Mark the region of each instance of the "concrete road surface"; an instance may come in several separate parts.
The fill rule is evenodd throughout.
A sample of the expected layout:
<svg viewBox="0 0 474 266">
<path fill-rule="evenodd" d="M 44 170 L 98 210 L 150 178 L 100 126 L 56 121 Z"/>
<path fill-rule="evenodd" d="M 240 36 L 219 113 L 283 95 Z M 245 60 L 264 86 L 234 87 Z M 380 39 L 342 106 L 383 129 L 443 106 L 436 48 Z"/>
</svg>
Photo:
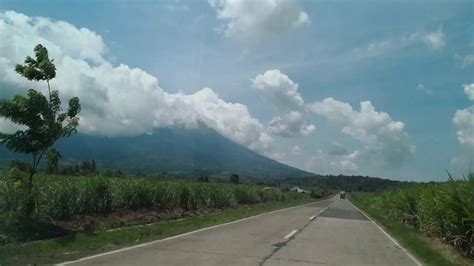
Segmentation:
<svg viewBox="0 0 474 266">
<path fill-rule="evenodd" d="M 269 213 L 255 217 L 160 241 L 156 241 L 129 249 L 110 252 L 68 263 L 76 265 L 238 265 L 417 265 L 417 262 L 394 242 L 375 224 L 357 210 L 346 200 L 335 197 L 331 199 L 294 208 Z"/>
</svg>

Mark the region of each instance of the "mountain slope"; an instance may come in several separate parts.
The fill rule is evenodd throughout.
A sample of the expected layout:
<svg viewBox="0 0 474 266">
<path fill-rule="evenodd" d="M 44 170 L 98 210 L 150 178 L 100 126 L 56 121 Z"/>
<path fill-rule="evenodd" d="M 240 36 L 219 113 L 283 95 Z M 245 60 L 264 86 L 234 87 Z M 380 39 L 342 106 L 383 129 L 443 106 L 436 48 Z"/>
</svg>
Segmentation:
<svg viewBox="0 0 474 266">
<path fill-rule="evenodd" d="M 78 134 L 59 142 L 56 146 L 63 156 L 63 162 L 76 162 L 94 159 L 100 169 L 120 169 L 128 171 L 164 171 L 177 174 L 193 176 L 204 174 L 220 176 L 226 176 L 234 171 L 244 177 L 265 178 L 276 178 L 299 177 L 311 175 L 307 172 L 282 164 L 251 151 L 242 146 L 235 143 L 207 128 L 190 129 L 178 128 L 162 128 L 154 130 L 152 134 L 148 134 L 132 137 L 119 137 L 113 138 L 93 136 Z M 0 153 L 5 153 L 2 149 Z"/>
</svg>

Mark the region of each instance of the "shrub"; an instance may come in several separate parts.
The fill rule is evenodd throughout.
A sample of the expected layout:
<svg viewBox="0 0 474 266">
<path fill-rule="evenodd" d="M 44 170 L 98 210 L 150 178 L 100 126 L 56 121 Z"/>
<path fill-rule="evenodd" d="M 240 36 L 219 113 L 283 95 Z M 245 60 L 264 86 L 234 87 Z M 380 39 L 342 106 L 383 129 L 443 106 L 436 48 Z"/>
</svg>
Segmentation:
<svg viewBox="0 0 474 266">
<path fill-rule="evenodd" d="M 470 173 L 468 177 L 462 180 L 455 180 L 450 176 L 449 181 L 444 183 L 424 184 L 412 185 L 408 187 L 402 187 L 380 194 L 368 194 L 358 193 L 353 195 L 359 201 L 365 205 L 375 209 L 384 214 L 387 218 L 396 220 L 414 227 L 431 236 L 436 236 L 456 247 L 466 255 L 473 259 L 474 255 L 474 174 Z"/>
</svg>

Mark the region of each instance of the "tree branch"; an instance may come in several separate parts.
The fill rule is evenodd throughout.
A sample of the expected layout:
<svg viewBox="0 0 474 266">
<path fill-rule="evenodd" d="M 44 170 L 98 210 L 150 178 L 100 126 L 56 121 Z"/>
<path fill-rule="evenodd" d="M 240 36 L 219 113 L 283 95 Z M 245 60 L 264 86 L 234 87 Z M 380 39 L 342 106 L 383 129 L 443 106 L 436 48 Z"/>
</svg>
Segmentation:
<svg viewBox="0 0 474 266">
<path fill-rule="evenodd" d="M 42 150 L 38 159 L 36 163 L 36 166 L 35 171 L 36 173 L 36 168 L 38 167 L 39 163 L 42 158 L 43 154 L 44 154 L 45 150 Z"/>
<path fill-rule="evenodd" d="M 51 92 L 50 88 L 49 79 L 45 80 L 47 81 L 48 89 L 49 102 L 51 105 Z"/>
<path fill-rule="evenodd" d="M 34 170 L 35 169 L 36 161 L 36 155 L 38 154 L 34 153 L 33 154 L 33 160 L 32 169 Z"/>
</svg>

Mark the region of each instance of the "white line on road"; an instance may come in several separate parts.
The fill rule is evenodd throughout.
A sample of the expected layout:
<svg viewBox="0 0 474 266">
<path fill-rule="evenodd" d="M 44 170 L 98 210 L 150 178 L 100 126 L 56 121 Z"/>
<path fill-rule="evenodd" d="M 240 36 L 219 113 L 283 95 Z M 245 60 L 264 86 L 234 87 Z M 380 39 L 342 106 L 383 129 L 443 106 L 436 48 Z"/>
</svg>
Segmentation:
<svg viewBox="0 0 474 266">
<path fill-rule="evenodd" d="M 320 212 L 321 213 L 322 213 L 328 209 L 328 207 L 323 208 Z"/>
<path fill-rule="evenodd" d="M 294 230 L 292 231 L 283 238 L 288 239 L 290 238 L 295 234 L 299 231 L 298 230 Z"/>
<path fill-rule="evenodd" d="M 309 218 L 311 220 L 312 220 L 316 218 L 316 215 L 314 215 Z"/>
<path fill-rule="evenodd" d="M 179 235 L 168 237 L 169 238 L 160 239 L 133 246 L 123 248 L 107 252 L 101 253 L 87 257 L 81 258 L 74 261 L 69 261 L 57 264 L 58 265 L 66 265 L 88 260 L 95 258 L 104 256 L 125 251 L 146 246 L 165 241 L 178 238 L 199 232 L 208 230 L 240 222 L 247 220 L 253 219 L 261 216 L 279 212 L 297 208 L 302 207 L 313 204 L 323 202 L 330 201 L 333 199 L 331 198 L 322 200 L 309 203 L 301 205 L 277 210 L 269 212 L 263 213 L 253 216 L 237 220 L 222 224 L 220 224 L 204 228 L 189 232 Z"/>
<path fill-rule="evenodd" d="M 407 256 L 411 258 L 418 266 L 422 266 L 423 264 L 418 261 L 410 252 L 403 247 L 390 235 L 377 223 L 373 220 L 363 211 L 356 206 L 349 200 L 348 201 L 351 205 L 365 216 L 374 224 L 397 246 L 403 251 L 407 254 Z"/>
</svg>

